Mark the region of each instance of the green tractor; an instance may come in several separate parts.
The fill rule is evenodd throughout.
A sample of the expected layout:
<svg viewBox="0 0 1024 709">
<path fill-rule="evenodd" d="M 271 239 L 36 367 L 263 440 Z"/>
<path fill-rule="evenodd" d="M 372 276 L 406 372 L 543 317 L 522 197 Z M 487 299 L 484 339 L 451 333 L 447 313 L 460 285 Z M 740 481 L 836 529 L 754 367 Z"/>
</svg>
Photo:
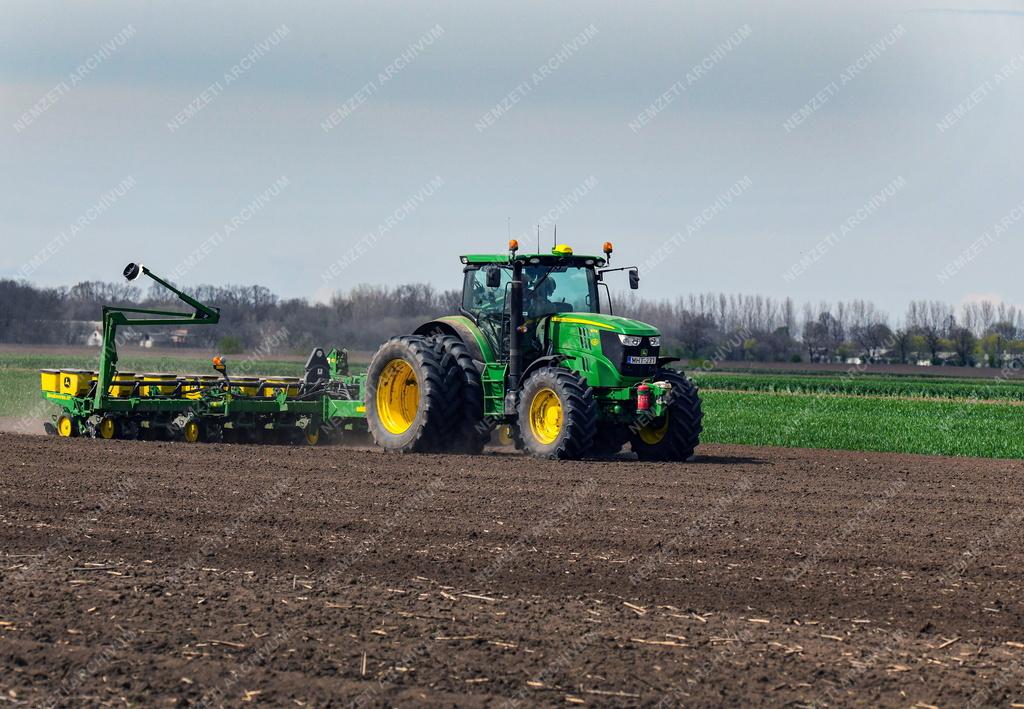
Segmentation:
<svg viewBox="0 0 1024 709">
<path fill-rule="evenodd" d="M 666 366 L 677 358 L 660 356 L 661 333 L 651 325 L 611 314 L 605 277 L 610 271 L 627 271 L 631 289 L 639 286 L 637 268 L 606 268 L 613 250 L 610 242 L 604 245 L 605 257 L 574 254 L 570 246 L 556 245 L 550 253 L 520 254 L 514 239 L 507 254 L 462 255 L 464 279 L 461 313 L 426 322 L 411 335 L 392 338 L 376 352 L 366 373 L 365 398 L 367 425 L 377 444 L 391 452 L 480 452 L 496 427 L 502 427 L 517 447 L 538 458 L 569 459 L 617 454 L 627 442 L 642 461 L 685 461 L 693 455 L 702 429 L 702 410 L 697 388 L 683 374 Z M 602 309 L 601 286 L 606 297 Z"/>
</svg>

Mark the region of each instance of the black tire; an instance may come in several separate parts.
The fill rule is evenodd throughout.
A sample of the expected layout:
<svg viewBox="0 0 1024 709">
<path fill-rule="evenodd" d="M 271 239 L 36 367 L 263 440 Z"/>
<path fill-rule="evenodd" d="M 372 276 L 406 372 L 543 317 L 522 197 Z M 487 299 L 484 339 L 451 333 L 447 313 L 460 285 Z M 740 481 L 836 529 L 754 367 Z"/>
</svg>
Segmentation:
<svg viewBox="0 0 1024 709">
<path fill-rule="evenodd" d="M 110 440 L 123 438 L 123 426 L 122 422 L 119 418 L 112 416 L 105 416 L 94 428 L 95 437 L 105 440 Z M 110 428 L 106 431 L 103 430 L 108 424 Z"/>
<path fill-rule="evenodd" d="M 635 426 L 630 428 L 630 446 L 642 461 L 684 461 L 690 458 L 699 444 L 703 416 L 700 397 L 696 385 L 682 374 L 671 370 L 659 370 L 654 377 L 654 381 L 665 381 L 672 385 L 671 392 L 667 395 L 669 400 L 667 417 L 661 417 L 646 423 L 642 431 Z"/>
<path fill-rule="evenodd" d="M 344 443 L 346 438 L 345 421 L 343 418 L 337 418 L 330 420 L 320 423 L 321 437 L 325 440 L 321 441 L 323 445 L 338 445 Z"/>
<path fill-rule="evenodd" d="M 450 440 L 445 449 L 450 452 L 469 454 L 478 454 L 482 452 L 493 428 L 484 417 L 484 396 L 481 375 L 468 349 L 460 339 L 453 335 L 432 335 L 429 340 L 441 358 L 442 367 L 446 370 L 446 381 L 450 381 L 454 371 L 456 383 L 453 388 L 458 388 L 454 410 L 455 420 Z"/>
<path fill-rule="evenodd" d="M 553 459 L 580 459 L 589 453 L 597 430 L 597 408 L 592 389 L 575 373 L 559 367 L 544 367 L 530 374 L 524 383 L 520 395 L 517 414 L 516 436 L 523 449 L 533 457 Z M 557 424 L 552 425 L 552 432 L 557 430 L 557 434 L 545 439 L 534 425 L 531 417 L 540 396 L 547 396 L 543 392 L 550 392 L 558 401 L 560 415 Z"/>
<path fill-rule="evenodd" d="M 611 457 L 618 454 L 629 439 L 629 430 L 627 425 L 610 423 L 598 424 L 596 435 L 589 454 L 596 457 Z"/>
<path fill-rule="evenodd" d="M 224 443 L 224 429 L 222 424 L 218 421 L 208 421 L 205 426 L 205 431 L 204 442 L 209 443 Z"/>
<path fill-rule="evenodd" d="M 138 440 L 140 437 L 140 432 L 141 428 L 138 420 L 133 418 L 125 418 L 122 422 L 120 437 L 125 440 Z"/>
<path fill-rule="evenodd" d="M 446 370 L 433 346 L 425 338 L 416 336 L 393 337 L 381 346 L 372 359 L 367 371 L 365 401 L 368 427 L 377 445 L 388 451 L 407 453 L 442 452 L 450 442 L 455 419 L 454 412 L 459 403 L 457 389 L 458 375 L 452 367 Z M 417 392 L 404 401 L 386 398 L 391 394 L 400 397 L 400 390 L 414 384 Z M 384 386 L 388 390 L 382 394 L 385 411 L 380 411 L 378 405 L 378 391 Z"/>
</svg>

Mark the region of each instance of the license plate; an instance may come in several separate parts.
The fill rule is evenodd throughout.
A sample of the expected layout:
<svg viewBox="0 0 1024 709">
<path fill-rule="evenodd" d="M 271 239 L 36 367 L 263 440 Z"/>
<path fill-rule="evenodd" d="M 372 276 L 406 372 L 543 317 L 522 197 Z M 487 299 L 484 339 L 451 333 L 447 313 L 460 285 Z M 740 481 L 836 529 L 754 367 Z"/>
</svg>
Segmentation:
<svg viewBox="0 0 1024 709">
<path fill-rule="evenodd" d="M 640 365 L 652 365 L 657 363 L 657 357 L 653 356 L 627 356 L 626 360 L 627 364 Z"/>
</svg>

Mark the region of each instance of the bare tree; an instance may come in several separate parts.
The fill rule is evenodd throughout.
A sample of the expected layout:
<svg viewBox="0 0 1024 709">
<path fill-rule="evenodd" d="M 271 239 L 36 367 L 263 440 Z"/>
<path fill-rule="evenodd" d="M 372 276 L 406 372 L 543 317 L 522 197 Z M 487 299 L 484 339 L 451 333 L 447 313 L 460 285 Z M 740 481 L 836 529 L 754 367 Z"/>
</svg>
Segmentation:
<svg viewBox="0 0 1024 709">
<path fill-rule="evenodd" d="M 963 366 L 973 366 L 975 353 L 977 344 L 977 339 L 972 331 L 969 327 L 961 325 L 954 325 L 949 332 L 949 336 L 954 346 L 959 362 Z"/>
<path fill-rule="evenodd" d="M 953 324 L 953 312 L 951 306 L 940 301 L 912 301 L 908 308 L 906 319 L 908 328 L 923 337 L 933 362 L 937 359 L 941 341 Z"/>
<path fill-rule="evenodd" d="M 896 352 L 899 363 L 906 364 L 911 351 L 913 335 L 910 331 L 904 328 L 898 328 L 892 332 L 891 340 L 894 351 Z"/>
</svg>

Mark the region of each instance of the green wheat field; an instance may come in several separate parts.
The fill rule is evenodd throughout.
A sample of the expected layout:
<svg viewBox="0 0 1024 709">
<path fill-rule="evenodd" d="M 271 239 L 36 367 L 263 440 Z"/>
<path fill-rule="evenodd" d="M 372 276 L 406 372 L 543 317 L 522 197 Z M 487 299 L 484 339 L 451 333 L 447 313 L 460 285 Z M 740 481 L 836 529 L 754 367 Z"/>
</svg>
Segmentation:
<svg viewBox="0 0 1024 709">
<path fill-rule="evenodd" d="M 859 375 L 699 372 L 692 376 L 701 389 L 705 414 L 702 442 L 1004 458 L 1024 458 L 1024 380 L 990 377 L 968 378 L 863 374 Z M 0 417 L 46 416 L 46 409 L 40 406 L 38 370 L 42 367 L 96 369 L 95 355 L 0 353 Z M 184 356 L 122 355 L 120 369 L 142 372 L 213 373 L 208 359 L 186 355 Z M 244 355 L 233 359 L 248 374 L 301 376 L 304 362 L 268 359 L 246 364 Z"/>
</svg>

